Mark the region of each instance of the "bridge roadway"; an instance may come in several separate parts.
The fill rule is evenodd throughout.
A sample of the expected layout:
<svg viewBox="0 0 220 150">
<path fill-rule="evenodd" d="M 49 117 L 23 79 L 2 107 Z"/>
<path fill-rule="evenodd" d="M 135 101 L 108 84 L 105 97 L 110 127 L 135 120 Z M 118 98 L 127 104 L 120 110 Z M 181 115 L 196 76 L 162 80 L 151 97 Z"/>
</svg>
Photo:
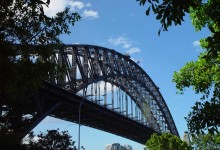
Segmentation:
<svg viewBox="0 0 220 150">
<path fill-rule="evenodd" d="M 156 132 L 151 129 L 133 120 L 121 115 L 114 111 L 112 111 L 103 106 L 98 105 L 90 101 L 86 100 L 82 103 L 81 114 L 81 124 L 104 131 L 135 141 L 144 145 L 149 138 L 151 134 Z M 57 103 L 62 102 L 60 106 L 51 113 L 50 116 L 71 122 L 78 123 L 79 105 L 83 98 L 68 91 L 48 83 L 45 83 L 43 89 L 41 89 L 40 94 L 43 95 L 44 105 L 45 112 L 53 105 Z"/>
</svg>

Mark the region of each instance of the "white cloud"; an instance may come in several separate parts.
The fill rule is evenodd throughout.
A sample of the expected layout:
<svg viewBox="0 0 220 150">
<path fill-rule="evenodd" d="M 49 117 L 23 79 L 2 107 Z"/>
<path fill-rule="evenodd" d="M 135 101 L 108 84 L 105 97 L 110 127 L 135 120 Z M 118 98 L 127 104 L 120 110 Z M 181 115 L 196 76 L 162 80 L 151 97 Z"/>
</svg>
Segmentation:
<svg viewBox="0 0 220 150">
<path fill-rule="evenodd" d="M 95 86 L 96 88 L 95 84 L 97 84 L 97 96 L 99 92 L 98 89 L 99 91 L 99 86 L 100 88 L 100 95 L 103 96 L 104 96 L 105 92 L 104 90 L 105 82 L 103 81 L 99 81 L 98 83 L 94 83 L 87 86 L 87 95 L 92 95 L 91 98 L 93 97 L 93 99 L 96 94 L 95 93 Z M 111 90 L 112 86 L 111 83 L 107 82 L 106 83 L 106 94 L 110 93 L 112 89 Z M 80 90 L 77 94 L 79 95 L 83 95 L 83 90 L 84 89 Z M 93 85 L 93 88 L 90 87 Z M 93 91 L 90 90 L 93 89 Z"/>
<path fill-rule="evenodd" d="M 99 15 L 97 11 L 91 10 L 84 10 L 82 14 L 83 17 L 88 18 L 94 19 L 99 18 Z"/>
<path fill-rule="evenodd" d="M 50 17 L 51 17 L 55 16 L 58 12 L 63 11 L 66 7 L 70 7 L 70 11 L 74 12 L 78 12 L 79 14 L 86 18 L 90 18 L 94 19 L 95 18 L 99 18 L 99 15 L 97 11 L 91 10 L 85 10 L 85 8 L 91 7 L 91 3 L 85 3 L 80 1 L 68 0 L 51 0 L 49 6 L 50 7 L 44 6 L 43 6 L 45 14 Z M 81 14 L 80 13 L 80 12 L 84 12 Z"/>
<path fill-rule="evenodd" d="M 200 45 L 200 41 L 195 41 L 194 40 L 193 45 L 196 49 L 194 50 L 199 53 L 203 51 L 203 50 Z"/>
<path fill-rule="evenodd" d="M 45 14 L 50 17 L 55 16 L 57 12 L 63 11 L 67 5 L 67 0 L 51 0 L 49 5 L 48 7 L 44 5 L 43 7 L 44 9 Z"/>
<path fill-rule="evenodd" d="M 70 5 L 72 10 L 79 10 L 85 7 L 85 4 L 83 2 L 77 1 L 70 1 L 69 0 L 68 5 Z"/>
<path fill-rule="evenodd" d="M 130 48 L 132 43 L 132 41 L 131 41 L 126 38 L 122 37 L 117 37 L 119 38 L 111 38 L 107 41 L 110 43 L 115 46 L 121 45 L 123 48 Z"/>
<path fill-rule="evenodd" d="M 200 47 L 200 42 L 198 41 L 194 41 L 193 44 L 195 47 Z"/>
<path fill-rule="evenodd" d="M 130 55 L 131 54 L 138 53 L 142 51 L 137 47 L 134 47 L 133 44 L 134 42 L 127 38 L 120 36 L 121 37 L 113 38 L 108 39 L 108 42 L 115 46 L 121 46 L 126 49 L 127 49 L 126 52 L 127 53 Z"/>
<path fill-rule="evenodd" d="M 127 53 L 132 54 L 136 53 L 140 53 L 142 51 L 140 49 L 136 47 L 134 47 L 130 48 L 128 51 L 127 49 Z"/>
</svg>

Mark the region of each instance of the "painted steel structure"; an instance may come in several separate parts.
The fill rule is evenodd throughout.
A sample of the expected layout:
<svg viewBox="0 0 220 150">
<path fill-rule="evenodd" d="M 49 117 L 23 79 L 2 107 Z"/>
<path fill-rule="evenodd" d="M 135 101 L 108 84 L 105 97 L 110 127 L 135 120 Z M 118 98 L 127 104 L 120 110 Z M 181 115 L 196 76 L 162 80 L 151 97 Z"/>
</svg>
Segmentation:
<svg viewBox="0 0 220 150">
<path fill-rule="evenodd" d="M 78 95 L 82 97 L 86 97 L 86 94 L 92 96 L 87 98 L 87 100 L 105 108 L 124 117 L 131 119 L 131 120 L 143 125 L 157 133 L 169 132 L 175 135 L 179 136 L 178 132 L 170 112 L 165 101 L 160 92 L 159 89 L 145 71 L 127 55 L 120 54 L 114 50 L 98 46 L 90 45 L 65 45 L 64 48 L 56 49 L 56 55 L 52 56 L 50 60 L 66 68 L 64 73 L 61 78 L 50 77 L 49 83 L 57 86 L 71 93 Z M 83 90 L 88 92 L 83 93 Z"/>
</svg>

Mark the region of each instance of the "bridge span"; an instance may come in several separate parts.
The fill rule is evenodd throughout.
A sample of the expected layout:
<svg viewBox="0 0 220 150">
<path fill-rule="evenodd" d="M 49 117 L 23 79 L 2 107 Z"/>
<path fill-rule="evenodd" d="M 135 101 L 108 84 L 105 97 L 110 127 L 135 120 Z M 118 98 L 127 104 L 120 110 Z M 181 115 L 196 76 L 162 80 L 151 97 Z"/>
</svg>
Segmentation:
<svg viewBox="0 0 220 150">
<path fill-rule="evenodd" d="M 80 45 L 66 45 L 62 48 L 55 49 L 55 54 L 49 59 L 64 69 L 60 76 L 56 76 L 50 75 L 50 79 L 48 81 L 44 81 L 43 87 L 40 92 L 38 105 L 41 110 L 41 115 L 37 120 L 26 132 L 30 131 L 34 127 L 44 118 L 49 115 L 60 119 L 78 123 L 79 105 L 82 100 L 83 100 L 81 112 L 81 124 L 118 135 L 132 140 L 142 144 L 146 143 L 152 133 L 156 133 L 160 134 L 165 132 L 169 132 L 179 137 L 179 135 L 172 117 L 166 103 L 159 90 L 159 89 L 145 71 L 127 55 L 120 54 L 114 50 L 102 47 L 90 45 Z"/>
</svg>

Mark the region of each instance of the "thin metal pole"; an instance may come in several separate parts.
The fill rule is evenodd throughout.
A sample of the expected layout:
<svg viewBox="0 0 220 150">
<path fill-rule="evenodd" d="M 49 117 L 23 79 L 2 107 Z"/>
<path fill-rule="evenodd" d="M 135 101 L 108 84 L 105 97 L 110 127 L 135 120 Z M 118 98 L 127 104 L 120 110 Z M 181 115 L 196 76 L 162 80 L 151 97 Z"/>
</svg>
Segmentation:
<svg viewBox="0 0 220 150">
<path fill-rule="evenodd" d="M 78 133 L 78 150 L 80 150 L 80 130 L 81 122 L 80 124 L 81 118 L 81 107 L 83 102 L 86 98 L 87 87 L 86 89 L 82 89 L 84 90 L 83 95 L 84 93 L 84 98 L 83 99 L 80 103 L 79 108 L 79 122 L 78 120 L 79 124 L 78 130 L 79 128 Z"/>
<path fill-rule="evenodd" d="M 84 99 L 80 102 L 79 111 L 79 121 L 78 134 L 78 150 L 80 150 L 80 117 L 81 105 L 84 100 Z"/>
</svg>

